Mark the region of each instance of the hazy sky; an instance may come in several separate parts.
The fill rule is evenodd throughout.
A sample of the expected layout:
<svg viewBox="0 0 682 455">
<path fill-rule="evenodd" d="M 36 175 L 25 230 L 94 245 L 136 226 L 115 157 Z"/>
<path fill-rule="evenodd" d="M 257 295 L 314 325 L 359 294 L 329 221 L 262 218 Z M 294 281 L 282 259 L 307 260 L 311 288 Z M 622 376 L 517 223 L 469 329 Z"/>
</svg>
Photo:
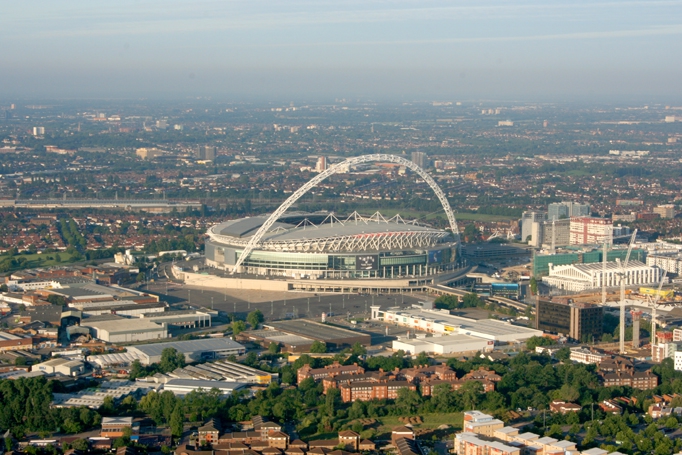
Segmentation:
<svg viewBox="0 0 682 455">
<path fill-rule="evenodd" d="M 117 1 L 69 0 L 22 1 L 0 0 L 0 97 L 116 98 L 210 96 L 229 99 L 313 100 L 346 97 L 405 100 L 424 99 L 488 99 L 644 101 L 682 102 L 682 1 L 516 0 L 429 1 L 397 0 L 328 1 L 196 0 Z"/>
</svg>

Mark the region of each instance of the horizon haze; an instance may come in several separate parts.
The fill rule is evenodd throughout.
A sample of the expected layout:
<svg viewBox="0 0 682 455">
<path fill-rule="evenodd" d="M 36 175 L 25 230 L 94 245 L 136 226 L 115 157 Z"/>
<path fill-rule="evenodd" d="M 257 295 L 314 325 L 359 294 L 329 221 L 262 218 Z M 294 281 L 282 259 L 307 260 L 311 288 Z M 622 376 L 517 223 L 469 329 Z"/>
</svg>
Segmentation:
<svg viewBox="0 0 682 455">
<path fill-rule="evenodd" d="M 125 1 L 113 3 L 69 0 L 58 2 L 6 3 L 3 7 L 0 35 L 4 53 L 0 98 L 141 98 L 175 99 L 191 97 L 226 98 L 236 100 L 324 100 L 348 98 L 394 101 L 441 99 L 486 99 L 543 101 L 648 102 L 681 103 L 682 54 L 682 1 L 569 1 L 549 3 L 532 0 L 511 3 L 498 0 L 472 1 L 287 1 Z"/>
</svg>

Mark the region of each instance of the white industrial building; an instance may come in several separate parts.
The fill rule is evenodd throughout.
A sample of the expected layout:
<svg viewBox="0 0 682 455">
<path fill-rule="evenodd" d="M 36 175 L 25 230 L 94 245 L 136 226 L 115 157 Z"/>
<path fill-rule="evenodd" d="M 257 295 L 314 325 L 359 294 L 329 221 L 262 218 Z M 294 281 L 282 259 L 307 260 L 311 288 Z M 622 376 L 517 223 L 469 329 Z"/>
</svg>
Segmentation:
<svg viewBox="0 0 682 455">
<path fill-rule="evenodd" d="M 458 352 L 480 352 L 492 351 L 494 348 L 494 341 L 492 341 L 471 336 L 459 334 L 445 335 L 423 338 L 422 337 L 405 339 L 401 338 L 392 342 L 392 348 L 394 351 L 403 350 L 406 354 L 415 355 L 424 352 L 438 355 L 447 354 Z"/>
<path fill-rule="evenodd" d="M 162 313 L 166 312 L 167 307 L 165 303 L 160 302 L 146 303 L 138 303 L 128 300 L 121 301 L 87 302 L 90 304 L 81 310 L 84 316 L 96 316 L 110 314 L 114 314 L 122 316 L 137 317 L 141 317 L 146 314 L 157 313 Z"/>
<path fill-rule="evenodd" d="M 168 337 L 168 331 L 165 324 L 158 324 L 143 318 L 131 319 L 118 318 L 114 319 L 89 321 L 89 319 L 84 319 L 81 324 L 82 327 L 88 327 L 95 338 L 112 343 L 121 343 L 143 341 L 159 339 L 164 339 Z"/>
<path fill-rule="evenodd" d="M 164 375 L 156 374 L 153 379 L 157 382 L 167 382 L 173 379 L 182 379 L 201 380 L 220 381 L 267 385 L 279 378 L 278 373 L 271 373 L 260 370 L 238 363 L 225 360 L 219 360 L 215 362 L 192 365 L 177 369 Z"/>
<path fill-rule="evenodd" d="M 136 398 L 140 398 L 152 390 L 158 389 L 159 385 L 152 383 L 147 383 L 123 380 L 115 381 L 105 381 L 100 384 L 99 388 L 82 390 L 74 393 L 53 393 L 52 407 L 80 407 L 84 406 L 93 409 L 98 409 L 104 404 L 104 399 L 108 396 L 114 399 L 115 403 L 130 395 Z"/>
<path fill-rule="evenodd" d="M 602 288 L 603 284 L 607 287 L 616 287 L 621 285 L 621 265 L 615 262 L 607 262 L 605 275 L 603 269 L 603 263 L 576 264 L 566 265 L 549 265 L 549 275 L 542 278 L 543 282 L 552 287 L 574 292 L 578 292 L 590 289 Z M 663 270 L 657 267 L 651 267 L 635 260 L 630 260 L 624 271 L 623 278 L 626 286 L 644 285 L 658 283 L 662 276 Z"/>
<path fill-rule="evenodd" d="M 179 396 L 184 396 L 191 392 L 200 390 L 207 391 L 214 389 L 219 390 L 222 395 L 230 395 L 236 390 L 242 389 L 248 386 L 247 384 L 235 382 L 188 379 L 171 379 L 163 385 L 163 391 L 169 391 Z"/>
<path fill-rule="evenodd" d="M 491 350 L 496 343 L 516 343 L 527 339 L 533 336 L 541 336 L 543 332 L 539 330 L 513 325 L 511 323 L 490 319 L 477 320 L 453 315 L 447 310 L 431 310 L 390 308 L 383 311 L 380 306 L 371 306 L 371 319 L 412 328 L 416 331 L 432 333 L 438 335 L 431 338 L 405 339 L 394 342 L 394 349 L 402 349 L 411 353 L 426 352 L 447 353 L 486 350 Z"/>
<path fill-rule="evenodd" d="M 32 371 L 39 371 L 48 374 L 61 374 L 67 376 L 76 376 L 85 372 L 84 362 L 77 360 L 73 360 L 65 358 L 53 358 L 44 362 L 37 364 L 32 367 Z"/>
<path fill-rule="evenodd" d="M 231 355 L 239 355 L 244 354 L 246 350 L 244 346 L 228 338 L 224 337 L 222 338 L 211 338 L 183 341 L 176 341 L 132 346 L 128 348 L 128 352 L 137 353 L 142 364 L 147 365 L 160 362 L 163 350 L 167 348 L 174 348 L 180 353 L 184 354 L 187 362 L 196 362 L 202 360 L 207 360 L 227 357 Z"/>
<path fill-rule="evenodd" d="M 98 365 L 103 368 L 116 365 L 125 366 L 132 364 L 135 360 L 139 360 L 144 366 L 160 362 L 163 350 L 167 348 L 173 348 L 185 355 L 187 363 L 226 357 L 233 355 L 243 355 L 247 349 L 242 345 L 228 338 L 210 338 L 196 340 L 166 342 L 132 346 L 127 348 L 127 352 L 99 355 L 92 355 L 87 358 L 88 362 Z"/>
</svg>

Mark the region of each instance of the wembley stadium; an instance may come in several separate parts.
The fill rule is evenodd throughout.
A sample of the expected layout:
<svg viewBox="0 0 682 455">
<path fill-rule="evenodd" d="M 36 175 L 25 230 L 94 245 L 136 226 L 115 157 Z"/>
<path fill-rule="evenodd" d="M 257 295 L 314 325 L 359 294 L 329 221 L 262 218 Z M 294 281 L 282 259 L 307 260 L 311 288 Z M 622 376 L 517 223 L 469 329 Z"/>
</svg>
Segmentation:
<svg viewBox="0 0 682 455">
<path fill-rule="evenodd" d="M 211 227 L 205 245 L 207 266 L 233 271 L 238 267 L 240 273 L 267 276 L 283 276 L 302 279 L 365 278 L 399 278 L 434 275 L 455 268 L 457 259 L 458 237 L 451 232 L 403 220 L 399 215 L 387 219 L 378 212 L 366 218 L 355 212 L 343 219 L 329 213 L 289 213 L 278 217 L 266 230 L 261 230 L 270 216 L 259 216 L 228 221 Z M 260 237 L 256 245 L 247 256 L 240 260 L 248 246 L 260 231 Z"/>
<path fill-rule="evenodd" d="M 387 289 L 390 293 L 435 283 L 456 274 L 459 246 L 459 233 L 453 211 L 444 192 L 426 171 L 412 162 L 398 155 L 373 154 L 349 158 L 324 170 L 294 192 L 272 214 L 229 221 L 210 227 L 205 245 L 206 266 L 227 271 L 230 275 L 247 274 L 247 279 L 222 279 L 210 275 L 183 273 L 184 281 L 204 286 L 251 287 L 261 289 L 285 286 L 287 290 L 320 290 L 335 292 L 359 292 L 371 289 Z M 292 206 L 311 189 L 333 174 L 347 172 L 350 167 L 374 162 L 396 163 L 415 172 L 431 189 L 441 204 L 449 225 L 449 231 L 404 220 L 398 215 L 388 219 L 379 213 L 366 217 L 354 212 L 349 216 L 340 218 L 330 213 L 286 213 Z M 250 280 L 254 277 L 287 277 L 287 284 L 280 280 Z"/>
</svg>

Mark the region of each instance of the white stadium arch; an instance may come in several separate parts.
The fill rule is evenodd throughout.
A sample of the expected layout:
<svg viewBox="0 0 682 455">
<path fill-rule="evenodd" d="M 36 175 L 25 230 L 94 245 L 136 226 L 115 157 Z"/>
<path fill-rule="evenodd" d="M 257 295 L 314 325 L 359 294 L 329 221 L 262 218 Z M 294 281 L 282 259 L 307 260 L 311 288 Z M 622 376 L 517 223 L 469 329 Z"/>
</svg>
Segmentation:
<svg viewBox="0 0 682 455">
<path fill-rule="evenodd" d="M 350 158 L 342 162 L 333 165 L 310 180 L 296 191 L 273 212 L 250 239 L 232 270 L 232 275 L 236 272 L 276 221 L 299 199 L 311 189 L 333 174 L 345 172 L 348 167 L 354 165 L 373 162 L 389 162 L 403 165 L 417 173 L 430 187 L 438 198 L 448 218 L 451 230 L 454 235 L 459 248 L 459 233 L 454 214 L 445 194 L 429 174 L 423 169 L 411 161 L 396 155 L 384 154 L 371 154 Z"/>
</svg>

